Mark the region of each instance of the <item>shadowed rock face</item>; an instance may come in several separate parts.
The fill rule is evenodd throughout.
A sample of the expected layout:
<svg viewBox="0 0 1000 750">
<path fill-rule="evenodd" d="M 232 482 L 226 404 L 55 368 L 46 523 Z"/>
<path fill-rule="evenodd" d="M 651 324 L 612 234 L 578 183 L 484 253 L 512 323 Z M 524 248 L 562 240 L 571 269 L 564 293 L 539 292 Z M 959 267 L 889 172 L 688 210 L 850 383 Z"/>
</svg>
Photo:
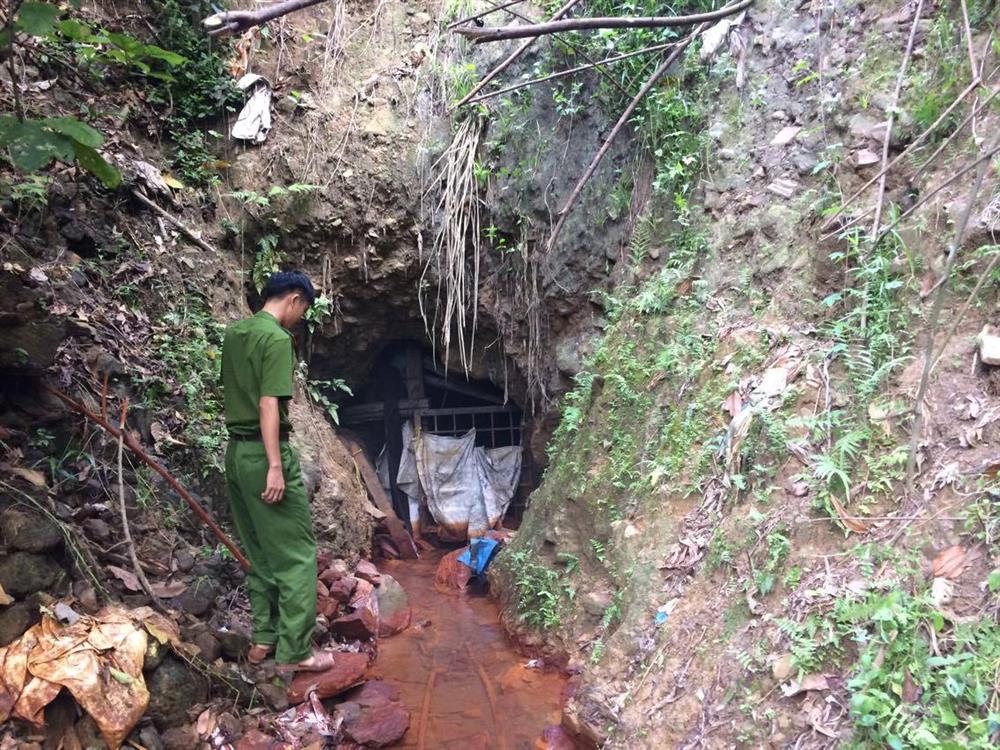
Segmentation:
<svg viewBox="0 0 1000 750">
<path fill-rule="evenodd" d="M 207 695 L 207 685 L 203 679 L 182 662 L 169 655 L 163 662 L 147 679 L 147 687 L 151 696 L 147 713 L 158 727 L 162 729 L 180 726 L 188 721 L 187 712 L 194 704 L 204 701 Z"/>
</svg>

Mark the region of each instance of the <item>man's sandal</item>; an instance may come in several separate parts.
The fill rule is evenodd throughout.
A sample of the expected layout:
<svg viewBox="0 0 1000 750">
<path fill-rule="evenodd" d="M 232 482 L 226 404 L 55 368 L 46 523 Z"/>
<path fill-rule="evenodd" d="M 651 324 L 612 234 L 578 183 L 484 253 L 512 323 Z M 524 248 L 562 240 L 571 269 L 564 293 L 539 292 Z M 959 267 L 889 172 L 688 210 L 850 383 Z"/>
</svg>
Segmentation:
<svg viewBox="0 0 1000 750">
<path fill-rule="evenodd" d="M 258 665 L 265 661 L 273 652 L 275 648 L 275 646 L 271 644 L 253 644 L 248 652 L 248 660 L 251 664 Z"/>
<path fill-rule="evenodd" d="M 307 658 L 297 663 L 281 664 L 277 666 L 279 672 L 289 673 L 300 672 L 324 672 L 334 667 L 335 661 L 333 652 L 322 650 L 324 651 L 315 651 Z"/>
</svg>

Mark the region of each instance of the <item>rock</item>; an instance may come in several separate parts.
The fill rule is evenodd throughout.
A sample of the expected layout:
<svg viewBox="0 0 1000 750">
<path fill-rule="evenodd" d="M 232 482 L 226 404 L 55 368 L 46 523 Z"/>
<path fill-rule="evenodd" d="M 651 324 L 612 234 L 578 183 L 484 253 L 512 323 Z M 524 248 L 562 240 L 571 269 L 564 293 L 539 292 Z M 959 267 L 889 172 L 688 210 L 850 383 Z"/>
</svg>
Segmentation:
<svg viewBox="0 0 1000 750">
<path fill-rule="evenodd" d="M 768 187 L 768 191 L 786 199 L 791 199 L 798 191 L 799 183 L 793 180 L 784 178 L 773 181 Z"/>
<path fill-rule="evenodd" d="M 182 549 L 177 552 L 174 559 L 176 563 L 178 571 L 187 573 L 193 568 L 196 561 L 194 556 L 188 551 Z"/>
<path fill-rule="evenodd" d="M 801 126 L 786 126 L 779 131 L 773 138 L 770 143 L 771 145 L 780 146 L 786 145 L 792 142 L 801 130 Z"/>
<path fill-rule="evenodd" d="M 216 632 L 215 636 L 220 643 L 222 654 L 228 659 L 236 661 L 241 660 L 247 655 L 251 645 L 251 638 L 248 632 L 237 626 L 226 629 L 221 629 Z"/>
<path fill-rule="evenodd" d="M 818 163 L 817 158 L 811 153 L 806 152 L 797 154 L 792 157 L 792 163 L 799 175 L 803 176 L 812 174 Z"/>
<path fill-rule="evenodd" d="M 331 623 L 330 630 L 333 634 L 345 640 L 350 641 L 356 640 L 361 641 L 369 640 L 379 634 L 379 620 L 377 614 L 373 616 L 370 608 L 363 607 L 351 613 L 338 618 Z"/>
<path fill-rule="evenodd" d="M 863 148 L 856 151 L 854 155 L 854 163 L 856 167 L 864 167 L 879 163 L 881 159 L 879 155 L 870 149 Z"/>
<path fill-rule="evenodd" d="M 225 734 L 228 738 L 233 739 L 239 736 L 243 733 L 242 723 L 231 713 L 225 712 L 218 715 L 217 720 L 217 725 Z"/>
<path fill-rule="evenodd" d="M 65 574 L 62 568 L 51 558 L 45 555 L 26 552 L 17 552 L 0 558 L 0 584 L 7 593 L 18 598 L 53 588 L 63 580 Z"/>
<path fill-rule="evenodd" d="M 343 728 L 348 737 L 360 744 L 372 747 L 382 747 L 393 744 L 403 737 L 409 727 L 409 714 L 401 704 L 394 702 L 373 706 L 364 706 L 358 703 L 346 702 L 336 706 L 336 715 L 343 719 Z"/>
<path fill-rule="evenodd" d="M 380 680 L 371 680 L 346 694 L 345 700 L 365 706 L 377 706 L 400 701 L 400 693 L 397 687 Z"/>
<path fill-rule="evenodd" d="M 412 19 L 413 27 L 419 30 L 423 30 L 432 24 L 433 20 L 430 14 L 422 11 L 413 14 Z"/>
<path fill-rule="evenodd" d="M 147 682 L 150 698 L 147 714 L 160 729 L 180 726 L 188 720 L 187 712 L 192 706 L 205 700 L 207 695 L 207 690 L 204 680 L 184 663 L 172 656 L 168 656 L 156 670 L 148 677 Z M 192 744 L 184 750 L 197 746 Z"/>
<path fill-rule="evenodd" d="M 555 348 L 555 363 L 560 372 L 569 377 L 575 376 L 584 369 L 583 356 L 581 352 L 581 342 L 579 336 L 571 336 L 559 340 Z"/>
<path fill-rule="evenodd" d="M 375 565 L 368 561 L 363 560 L 359 562 L 355 572 L 355 577 L 368 582 L 375 586 L 380 585 L 381 575 Z"/>
<path fill-rule="evenodd" d="M 257 690 L 263 697 L 266 703 L 275 711 L 280 712 L 288 708 L 289 702 L 287 690 L 283 687 L 267 682 L 263 682 L 256 685 Z"/>
<path fill-rule="evenodd" d="M 183 594 L 174 600 L 175 605 L 186 613 L 198 617 L 205 615 L 213 606 L 219 594 L 219 587 L 214 581 L 202 577 L 193 582 Z"/>
<path fill-rule="evenodd" d="M 220 657 L 222 650 L 220 643 L 213 634 L 205 632 L 198 635 L 194 640 L 194 645 L 198 648 L 201 658 L 210 664 Z"/>
<path fill-rule="evenodd" d="M 373 136 L 387 136 L 396 126 L 396 120 L 392 109 L 385 106 L 381 106 L 374 109 L 370 117 L 362 126 L 361 130 L 363 134 Z"/>
<path fill-rule="evenodd" d="M 353 577 L 346 577 L 335 580 L 328 584 L 329 597 L 341 603 L 345 604 L 351 600 L 358 580 Z"/>
<path fill-rule="evenodd" d="M 318 578 L 329 586 L 333 582 L 350 576 L 350 571 L 349 567 L 345 561 L 341 559 L 334 559 L 324 568 Z"/>
<path fill-rule="evenodd" d="M 111 529 L 108 523 L 98 518 L 90 518 L 83 522 L 83 527 L 86 534 L 90 539 L 99 542 L 104 542 L 110 539 L 111 535 Z"/>
<path fill-rule="evenodd" d="M 40 621 L 40 614 L 38 606 L 23 602 L 18 602 L 0 609 L 0 647 L 6 646 L 18 638 L 33 625 Z"/>
<path fill-rule="evenodd" d="M 592 591 L 581 597 L 581 603 L 585 611 L 591 616 L 601 618 L 613 602 L 612 596 L 608 592 L 602 591 Z"/>
<path fill-rule="evenodd" d="M 163 744 L 166 750 L 192 750 L 199 747 L 199 740 L 196 729 L 193 726 L 188 725 L 180 727 L 175 727 L 167 730 L 163 733 L 162 738 Z"/>
<path fill-rule="evenodd" d="M 981 331 L 977 339 L 980 359 L 984 364 L 992 366 L 1000 366 L 1000 328 L 987 325 Z"/>
<path fill-rule="evenodd" d="M 252 729 L 243 736 L 235 746 L 235 750 L 273 750 L 276 746 L 280 747 L 280 744 L 275 742 L 273 738 L 256 729 Z"/>
<path fill-rule="evenodd" d="M 411 612 L 405 590 L 393 577 L 387 574 L 382 574 L 380 587 L 376 590 L 378 604 L 379 624 L 379 637 L 387 637 L 393 635 L 408 627 L 411 617 Z"/>
<path fill-rule="evenodd" d="M 139 742 L 148 750 L 166 750 L 166 745 L 157 730 L 152 726 L 143 727 L 139 732 Z"/>
<path fill-rule="evenodd" d="M 858 140 L 870 139 L 878 141 L 877 137 L 873 137 L 872 134 L 876 129 L 879 123 L 867 114 L 861 113 L 857 113 L 851 117 L 848 123 L 848 130 L 851 136 Z"/>
<path fill-rule="evenodd" d="M 149 672 L 158 668 L 163 662 L 169 652 L 169 648 L 158 641 L 154 638 L 148 638 L 147 645 L 144 655 L 143 670 Z"/>
<path fill-rule="evenodd" d="M 54 549 L 60 546 L 64 540 L 57 525 L 41 515 L 27 511 L 17 507 L 11 507 L 0 514 L 0 530 L 4 543 L 15 550 L 38 553 Z"/>
<path fill-rule="evenodd" d="M 361 653 L 339 652 L 334 655 L 334 666 L 325 672 L 317 673 L 302 672 L 297 674 L 289 687 L 288 699 L 291 704 L 298 704 L 305 700 L 312 691 L 321 699 L 331 698 L 358 684 L 362 679 L 368 665 L 368 655 Z"/>
<path fill-rule="evenodd" d="M 793 659 L 791 654 L 786 653 L 779 656 L 775 659 L 771 666 L 772 674 L 776 680 L 784 682 L 794 673 Z"/>
</svg>

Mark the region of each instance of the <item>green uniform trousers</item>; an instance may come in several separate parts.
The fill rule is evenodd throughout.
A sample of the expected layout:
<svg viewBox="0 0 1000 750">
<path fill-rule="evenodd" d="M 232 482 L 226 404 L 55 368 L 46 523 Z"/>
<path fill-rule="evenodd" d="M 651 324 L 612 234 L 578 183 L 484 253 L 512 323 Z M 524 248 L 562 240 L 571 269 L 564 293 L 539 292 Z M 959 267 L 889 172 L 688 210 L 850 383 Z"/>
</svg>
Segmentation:
<svg viewBox="0 0 1000 750">
<path fill-rule="evenodd" d="M 299 462 L 292 448 L 284 441 L 280 446 L 285 488 L 283 499 L 278 504 L 268 504 L 260 497 L 265 489 L 268 464 L 263 442 L 230 440 L 226 456 L 226 475 L 232 517 L 251 567 L 246 579 L 252 614 L 254 644 L 276 645 L 275 659 L 280 663 L 294 663 L 308 657 L 312 651 L 311 637 L 315 626 L 317 589 L 317 557 L 308 498 L 302 479 Z"/>
</svg>

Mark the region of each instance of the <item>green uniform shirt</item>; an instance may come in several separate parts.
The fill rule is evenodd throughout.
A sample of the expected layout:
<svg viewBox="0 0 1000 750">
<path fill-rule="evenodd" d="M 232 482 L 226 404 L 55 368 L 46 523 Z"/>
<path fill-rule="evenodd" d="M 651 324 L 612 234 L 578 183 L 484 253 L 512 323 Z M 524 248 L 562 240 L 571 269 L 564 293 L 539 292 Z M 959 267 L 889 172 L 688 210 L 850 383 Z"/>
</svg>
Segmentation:
<svg viewBox="0 0 1000 750">
<path fill-rule="evenodd" d="M 260 433 L 259 399 L 267 395 L 279 398 L 280 431 L 289 431 L 291 426 L 288 416 L 287 400 L 293 396 L 294 351 L 291 334 L 281 327 L 274 316 L 262 311 L 253 316 L 230 325 L 226 330 L 222 352 L 222 376 L 226 425 L 231 434 L 254 435 Z"/>
</svg>

